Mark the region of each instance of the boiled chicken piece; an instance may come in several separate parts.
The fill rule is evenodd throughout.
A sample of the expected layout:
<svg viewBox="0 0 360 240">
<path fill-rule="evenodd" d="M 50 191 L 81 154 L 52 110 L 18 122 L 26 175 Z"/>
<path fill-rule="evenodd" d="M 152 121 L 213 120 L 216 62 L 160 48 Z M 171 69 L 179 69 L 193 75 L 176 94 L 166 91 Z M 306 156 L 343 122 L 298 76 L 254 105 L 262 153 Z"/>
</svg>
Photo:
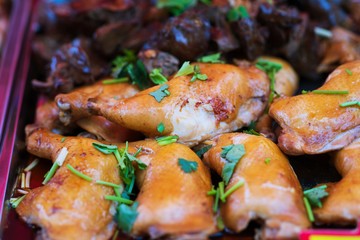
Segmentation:
<svg viewBox="0 0 360 240">
<path fill-rule="evenodd" d="M 346 225 L 351 224 L 355 225 L 360 217 L 360 206 L 359 208 L 360 197 L 360 138 L 359 138 L 353 142 L 353 143 L 336 153 L 334 159 L 336 168 L 343 178 L 337 183 L 329 185 L 327 189 L 328 197 L 324 199 L 322 208 L 318 208 L 313 211 L 318 222 L 328 224 L 335 224 Z"/>
<path fill-rule="evenodd" d="M 204 154 L 204 162 L 221 175 L 227 160 L 222 156 L 224 146 L 243 144 L 245 150 L 245 154 L 236 165 L 225 191 L 231 188 L 233 185 L 242 180 L 244 181 L 244 185 L 239 188 L 226 198 L 226 202 L 221 207 L 221 215 L 226 227 L 235 232 L 239 232 L 245 229 L 251 220 L 259 219 L 264 222 L 263 226 L 260 232 L 260 238 L 267 239 L 290 239 L 297 238 L 300 231 L 309 227 L 310 225 L 304 205 L 302 190 L 296 175 L 286 157 L 272 141 L 264 137 L 245 134 L 243 133 L 231 133 L 221 135 L 213 140 L 213 146 L 209 151 Z"/>
<path fill-rule="evenodd" d="M 75 168 L 96 180 L 101 180 L 121 184 L 117 162 L 113 155 L 105 155 L 95 149 L 92 145 L 96 140 L 79 137 L 68 137 L 62 142 L 62 136 L 51 133 L 44 129 L 27 126 L 28 135 L 27 146 L 29 152 L 39 157 L 54 160 L 61 149 L 66 147 L 69 152 L 63 166 L 58 169 L 54 177 L 45 186 L 35 189 L 29 193 L 17 208 L 19 215 L 27 222 L 40 226 L 42 230 L 42 236 L 54 239 L 77 239 L 81 235 L 83 239 L 108 239 L 115 227 L 112 221 L 111 204 L 104 196 L 113 194 L 112 188 L 100 186 L 86 181 L 69 172 L 64 165 L 69 163 Z M 138 204 L 138 216 L 130 233 L 135 236 L 150 236 L 154 238 L 163 236 L 198 239 L 206 239 L 208 235 L 217 231 L 215 221 L 212 210 L 213 198 L 205 193 L 211 189 L 211 180 L 209 171 L 193 151 L 184 145 L 176 144 L 160 146 L 154 139 L 129 143 L 129 153 L 134 154 L 139 148 L 143 149 L 137 157 L 149 166 L 144 170 L 137 170 L 136 175 L 140 192 L 136 200 Z M 197 163 L 197 168 L 195 172 L 185 173 L 178 163 L 179 157 Z M 118 144 L 118 148 L 124 148 L 126 144 Z"/>
<path fill-rule="evenodd" d="M 138 158 L 148 165 L 146 170 L 137 172 L 137 181 L 140 192 L 136 199 L 139 203 L 138 210 L 139 214 L 135 222 L 131 233 L 136 236 L 141 236 L 148 235 L 152 238 L 164 237 L 180 239 L 208 239 L 208 235 L 217 231 L 215 227 L 216 223 L 212 210 L 213 200 L 213 196 L 207 196 L 207 191 L 211 190 L 211 179 L 209 170 L 191 149 L 183 145 L 176 143 L 164 146 L 160 146 L 153 140 L 146 140 L 148 141 L 130 144 L 133 146 L 141 147 L 147 152 Z M 197 170 L 186 174 L 181 168 L 178 162 L 180 158 L 195 162 L 197 163 Z"/>
<path fill-rule="evenodd" d="M 291 155 L 310 154 L 317 154 L 339 149 L 347 145 L 360 136 L 360 113 L 359 106 L 355 104 L 347 107 L 342 107 L 339 105 L 347 102 L 360 101 L 360 61 L 355 61 L 340 66 L 329 76 L 323 86 L 317 90 L 348 90 L 349 94 L 321 94 L 309 93 L 291 97 L 283 97 L 273 103 L 270 108 L 269 115 L 281 126 L 282 130 L 278 143 L 281 149 L 286 153 Z"/>
<path fill-rule="evenodd" d="M 204 81 L 198 80 L 190 82 L 192 75 L 174 77 L 167 83 L 168 89 L 160 90 L 161 87 L 165 89 L 167 85 L 156 86 L 141 92 L 132 97 L 125 99 L 104 101 L 100 98 L 94 98 L 88 103 L 91 110 L 113 122 L 143 133 L 150 137 L 162 135 L 177 135 L 181 143 L 192 146 L 221 133 L 233 131 L 249 124 L 261 115 L 266 105 L 269 92 L 269 82 L 265 73 L 253 66 L 242 68 L 226 64 L 212 64 L 194 63 L 199 67 L 201 74 L 206 74 L 208 79 Z M 166 96 L 159 102 L 151 95 L 156 93 Z M 160 134 L 156 127 L 162 123 L 165 127 L 164 131 Z M 171 95 L 166 95 L 165 90 Z"/>
<path fill-rule="evenodd" d="M 110 155 L 105 155 L 95 149 L 91 144 L 96 141 L 86 138 L 72 137 L 68 137 L 62 142 L 62 135 L 57 135 L 40 128 L 34 130 L 27 130 L 30 132 L 27 140 L 27 150 L 38 157 L 55 160 L 62 149 L 66 148 L 68 153 L 63 164 L 47 184 L 41 187 L 31 190 L 16 209 L 21 218 L 27 222 L 41 227 L 40 239 L 79 239 L 79 235 L 83 239 L 109 239 L 115 231 L 116 225 L 113 220 L 112 209 L 114 207 L 112 202 L 104 199 L 104 195 L 114 195 L 113 188 L 85 181 L 72 173 L 67 169 L 66 164 L 70 164 L 76 169 L 96 180 L 101 180 L 111 182 L 117 184 L 122 184 L 117 166 L 117 161 Z"/>
<path fill-rule="evenodd" d="M 78 89 L 67 94 L 60 94 L 56 96 L 55 100 L 60 110 L 60 121 L 67 125 L 80 119 L 91 116 L 91 114 L 88 110 L 87 103 L 88 105 L 88 100 L 94 98 L 98 99 L 104 103 L 110 104 L 114 101 L 111 100 L 118 99 L 127 98 L 133 96 L 140 90 L 134 85 L 126 83 L 109 84 L 105 84 L 101 81 L 97 83 L 90 86 L 86 86 Z"/>
<path fill-rule="evenodd" d="M 259 58 L 264 60 L 274 62 L 282 65 L 282 67 L 275 75 L 275 91 L 281 96 L 290 96 L 294 95 L 297 90 L 298 86 L 299 80 L 298 76 L 295 71 L 289 63 L 279 58 L 263 56 Z M 259 119 L 256 124 L 256 131 L 273 140 L 275 140 L 275 136 L 273 128 L 273 121 L 267 113 L 264 113 Z"/>
</svg>

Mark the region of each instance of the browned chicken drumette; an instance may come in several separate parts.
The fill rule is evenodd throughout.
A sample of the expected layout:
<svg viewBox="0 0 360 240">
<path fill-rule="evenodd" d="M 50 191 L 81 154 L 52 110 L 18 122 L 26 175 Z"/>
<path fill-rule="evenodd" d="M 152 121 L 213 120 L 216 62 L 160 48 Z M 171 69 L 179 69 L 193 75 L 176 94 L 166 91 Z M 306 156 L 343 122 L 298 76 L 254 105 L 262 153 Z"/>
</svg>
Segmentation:
<svg viewBox="0 0 360 240">
<path fill-rule="evenodd" d="M 264 221 L 263 229 L 259 233 L 261 238 L 269 239 L 292 238 L 296 238 L 301 230 L 310 227 L 310 223 L 308 219 L 303 201 L 303 196 L 301 187 L 295 174 L 290 164 L 284 155 L 272 141 L 261 136 L 257 136 L 240 133 L 231 133 L 221 135 L 213 140 L 214 144 L 212 148 L 204 155 L 204 161 L 220 175 L 224 174 L 224 166 L 230 162 L 227 159 L 228 154 L 223 151 L 230 146 L 243 145 L 245 153 L 236 165 L 231 178 L 225 190 L 227 191 L 238 182 L 243 180 L 245 184 L 226 198 L 226 202 L 221 207 L 221 215 L 226 227 L 235 232 L 239 232 L 245 229 L 251 220 L 259 219 Z"/>
<path fill-rule="evenodd" d="M 29 136 L 27 142 L 27 147 L 29 152 L 39 157 L 55 160 L 59 152 L 65 147 L 68 151 L 67 157 L 48 184 L 33 190 L 25 197 L 16 210 L 25 221 L 42 227 L 41 235 L 43 238 L 58 239 L 78 239 L 80 235 L 82 239 L 107 239 L 113 234 L 115 227 L 113 216 L 115 208 L 110 201 L 104 199 L 105 195 L 112 195 L 115 191 L 110 187 L 98 185 L 94 181 L 101 180 L 122 185 L 119 175 L 118 163 L 113 155 L 105 155 L 94 148 L 93 144 L 96 140 L 80 137 L 68 137 L 63 141 L 61 136 L 40 128 L 32 129 L 28 126 Z M 215 220 L 212 211 L 213 198 L 205 194 L 211 187 L 211 181 L 209 171 L 193 151 L 189 148 L 180 144 L 173 144 L 161 146 L 154 140 L 146 140 L 129 144 L 129 153 L 134 153 L 141 148 L 138 158 L 146 164 L 148 168 L 136 171 L 136 177 L 140 192 L 136 200 L 138 204 L 138 215 L 130 233 L 135 236 L 145 236 L 149 235 L 154 238 L 163 236 L 176 237 L 186 237 L 194 239 L 206 239 L 208 235 L 216 232 Z M 195 171 L 187 173 L 182 170 L 178 162 L 180 157 L 196 163 L 197 167 Z M 93 178 L 91 183 L 71 173 L 64 165 L 70 164 L 77 170 Z M 119 144 L 118 148 L 124 148 L 126 144 Z"/>
<path fill-rule="evenodd" d="M 114 194 L 113 188 L 88 182 L 71 173 L 65 165 L 70 164 L 75 168 L 91 177 L 95 180 L 101 180 L 111 182 L 117 184 L 122 184 L 117 167 L 117 161 L 109 155 L 104 155 L 93 147 L 92 144 L 95 140 L 86 138 L 74 137 L 68 137 L 62 142 L 62 136 L 51 133 L 44 129 L 34 129 L 30 133 L 27 140 L 27 150 L 31 153 L 39 157 L 49 159 L 55 161 L 58 155 L 63 148 L 67 149 L 68 153 L 63 164 L 57 171 L 51 180 L 44 186 L 32 190 L 24 199 L 16 209 L 21 218 L 28 223 L 39 225 L 42 229 L 40 235 L 42 239 L 79 239 L 79 235 L 83 239 L 109 239 L 117 228 L 110 210 L 114 207 L 112 202 L 104 199 L 104 195 L 110 195 Z"/>
<path fill-rule="evenodd" d="M 227 64 L 210 64 L 196 63 L 199 67 L 201 73 L 207 75 L 207 80 L 190 82 L 191 75 L 172 78 L 166 85 L 156 86 L 141 92 L 130 98 L 108 101 L 104 101 L 100 98 L 92 99 L 89 103 L 90 109 L 106 118 L 127 128 L 139 131 L 150 137 L 162 135 L 177 135 L 181 143 L 192 146 L 221 133 L 233 131 L 249 124 L 261 115 L 266 105 L 269 92 L 269 82 L 265 73 L 253 66 L 241 68 Z M 164 131 L 160 134 L 156 127 L 162 123 L 165 127 Z M 153 95 L 162 95 L 163 99 L 157 101 Z"/>
<path fill-rule="evenodd" d="M 341 150 L 335 153 L 334 159 L 336 168 L 343 178 L 338 183 L 330 184 L 328 187 L 327 191 L 329 195 L 324 199 L 322 208 L 318 208 L 314 210 L 316 221 L 320 223 L 344 225 L 356 224 L 360 217 L 360 206 L 359 208 L 360 199 L 360 138 L 359 138 L 353 142 L 353 143 Z"/>
<path fill-rule="evenodd" d="M 317 154 L 339 149 L 347 145 L 360 136 L 360 112 L 358 103 L 360 99 L 360 61 L 355 61 L 340 66 L 329 76 L 323 86 L 316 90 L 319 93 L 312 92 L 292 97 L 283 97 L 273 103 L 270 108 L 269 115 L 275 119 L 281 127 L 282 131 L 278 141 L 280 148 L 286 153 L 291 155 L 310 154 Z M 334 93 L 334 91 L 348 91 L 348 94 Z M 321 94 L 321 90 L 326 92 Z M 345 104 L 345 106 L 340 105 Z"/>
</svg>

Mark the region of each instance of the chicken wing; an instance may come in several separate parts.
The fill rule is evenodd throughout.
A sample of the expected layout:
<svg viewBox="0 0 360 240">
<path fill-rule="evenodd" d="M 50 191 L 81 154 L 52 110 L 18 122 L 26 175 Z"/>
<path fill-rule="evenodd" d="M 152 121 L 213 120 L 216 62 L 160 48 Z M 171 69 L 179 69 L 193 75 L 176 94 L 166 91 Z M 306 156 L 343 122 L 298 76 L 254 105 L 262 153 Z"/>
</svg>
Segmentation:
<svg viewBox="0 0 360 240">
<path fill-rule="evenodd" d="M 177 135 L 181 143 L 191 146 L 221 133 L 233 131 L 249 124 L 260 116 L 265 108 L 269 92 L 269 82 L 266 75 L 260 70 L 252 66 L 247 68 L 239 68 L 235 66 L 226 64 L 207 64 L 197 63 L 202 74 L 206 74 L 208 78 L 206 81 L 189 82 L 192 76 L 183 76 L 175 77 L 167 83 L 170 95 L 165 97 L 159 102 L 150 94 L 159 90 L 160 86 L 156 86 L 141 92 L 130 98 L 105 102 L 100 98 L 93 99 L 89 104 L 92 110 L 108 119 L 125 127 L 139 131 L 151 137 L 162 135 Z M 162 133 L 157 132 L 157 127 L 160 123 L 164 123 L 165 129 Z"/>
<path fill-rule="evenodd" d="M 281 96 L 290 96 L 294 95 L 297 90 L 298 86 L 299 80 L 298 76 L 295 71 L 289 63 L 279 58 L 263 56 L 259 58 L 261 59 L 281 64 L 282 68 L 275 74 L 275 91 Z M 262 134 L 270 139 L 275 140 L 275 136 L 273 128 L 273 121 L 267 113 L 264 113 L 259 119 L 256 124 L 256 131 Z"/>
<path fill-rule="evenodd" d="M 138 158 L 148 165 L 147 170 L 137 172 L 137 181 L 140 192 L 136 200 L 139 202 L 138 210 L 139 214 L 135 222 L 131 233 L 136 236 L 150 235 L 151 238 L 166 237 L 172 237 L 182 239 L 207 239 L 207 236 L 217 231 L 215 225 L 215 218 L 212 211 L 213 199 L 211 196 L 207 196 L 207 191 L 211 190 L 211 181 L 209 169 L 205 166 L 194 152 L 189 148 L 180 144 L 172 144 L 164 146 L 160 146 L 153 140 L 148 140 L 131 146 L 143 147 L 148 154 L 142 155 Z M 186 173 L 183 171 L 178 163 L 179 158 L 196 162 L 198 166 L 196 172 Z"/>
<path fill-rule="evenodd" d="M 270 108 L 269 115 L 274 118 L 276 122 L 280 124 L 282 131 L 278 141 L 280 148 L 286 153 L 292 155 L 325 153 L 329 151 L 339 149 L 347 145 L 360 136 L 360 115 L 359 106 L 355 105 L 341 108 L 340 104 L 351 101 L 360 101 L 360 61 L 355 61 L 340 66 L 329 76 L 323 86 L 317 90 L 347 90 L 350 94 L 321 94 L 309 93 L 291 97 L 283 97 L 273 103 Z"/>
<path fill-rule="evenodd" d="M 264 225 L 261 232 L 261 237 L 266 239 L 295 238 L 301 230 L 309 227 L 310 223 L 307 216 L 302 197 L 302 190 L 297 178 L 290 164 L 284 155 L 272 141 L 264 137 L 251 135 L 240 133 L 231 133 L 221 135 L 214 139 L 214 145 L 208 152 L 204 154 L 204 161 L 221 176 L 226 160 L 222 156 L 223 147 L 234 144 L 243 144 L 245 150 L 245 154 L 236 165 L 234 171 L 226 188 L 226 191 L 240 180 L 244 180 L 245 184 L 226 198 L 226 202 L 221 207 L 221 213 L 225 226 L 231 230 L 237 232 L 244 230 L 252 219 L 260 219 L 264 221 Z"/>
<path fill-rule="evenodd" d="M 360 199 L 360 137 L 351 144 L 345 148 L 337 152 L 334 159 L 336 168 L 343 178 L 337 183 L 331 185 L 326 189 L 329 194 L 328 197 L 324 199 L 322 208 L 315 209 L 314 212 L 316 219 L 320 223 L 345 225 L 350 224 L 355 224 L 360 217 L 360 207 L 359 205 Z"/>
<path fill-rule="evenodd" d="M 115 230 L 116 225 L 113 219 L 112 213 L 113 203 L 104 199 L 104 195 L 111 195 L 114 193 L 112 188 L 88 182 L 78 177 L 70 172 L 65 165 L 70 164 L 75 168 L 91 177 L 95 180 L 101 180 L 111 182 L 117 184 L 122 184 L 119 174 L 116 160 L 109 155 L 105 155 L 95 149 L 92 145 L 95 140 L 86 138 L 72 137 L 67 137 L 65 141 L 61 141 L 62 136 L 51 133 L 44 129 L 34 129 L 29 135 L 27 141 L 27 150 L 38 157 L 55 160 L 62 148 L 67 148 L 68 152 L 65 162 L 57 171 L 49 183 L 44 186 L 35 189 L 28 193 L 24 199 L 16 209 L 19 215 L 28 223 L 35 224 L 41 227 L 41 239 L 79 239 L 79 235 L 83 239 L 109 239 Z"/>
<path fill-rule="evenodd" d="M 113 103 L 115 99 L 119 99 L 126 98 L 130 97 L 134 95 L 140 90 L 134 85 L 126 83 L 108 84 L 103 84 L 101 81 L 97 83 L 90 86 L 86 86 L 78 89 L 67 94 L 60 94 L 56 96 L 55 100 L 60 110 L 60 114 L 59 115 L 60 121 L 67 125 L 78 120 L 92 115 L 88 110 L 88 99 L 96 98 L 107 104 Z"/>
</svg>

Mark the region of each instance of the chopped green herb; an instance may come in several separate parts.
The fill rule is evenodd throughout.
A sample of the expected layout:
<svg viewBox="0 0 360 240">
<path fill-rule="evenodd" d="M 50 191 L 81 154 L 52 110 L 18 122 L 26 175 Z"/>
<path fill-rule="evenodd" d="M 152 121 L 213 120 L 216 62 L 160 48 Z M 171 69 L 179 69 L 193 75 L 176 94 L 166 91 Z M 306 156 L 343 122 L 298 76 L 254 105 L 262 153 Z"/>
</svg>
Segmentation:
<svg viewBox="0 0 360 240">
<path fill-rule="evenodd" d="M 351 76 L 353 74 L 351 70 L 347 68 L 345 70 L 347 74 Z"/>
<path fill-rule="evenodd" d="M 228 21 L 233 22 L 239 20 L 241 18 L 248 18 L 249 16 L 249 14 L 246 8 L 247 7 L 241 6 L 234 8 L 230 9 L 228 13 L 227 12 L 227 17 Z"/>
<path fill-rule="evenodd" d="M 213 54 L 201 57 L 197 59 L 198 62 L 209 63 L 224 63 L 224 61 L 220 60 L 221 54 L 222 53 L 216 53 L 214 54 Z"/>
<path fill-rule="evenodd" d="M 66 166 L 72 173 L 81 178 L 87 181 L 91 182 L 94 180 L 91 177 L 84 174 L 77 170 L 69 164 L 66 165 Z"/>
<path fill-rule="evenodd" d="M 141 90 L 149 88 L 151 85 L 151 83 L 148 78 L 148 74 L 144 65 L 142 61 L 138 59 L 134 64 L 129 64 L 127 68 L 126 68 L 128 76 L 129 76 L 132 81 L 132 83 L 137 85 Z"/>
<path fill-rule="evenodd" d="M 136 57 L 134 52 L 129 50 L 124 50 L 124 55 L 119 56 L 115 58 L 112 62 L 113 67 L 112 70 L 112 75 L 115 79 L 122 75 L 127 66 L 131 63 L 136 61 L 137 58 Z"/>
<path fill-rule="evenodd" d="M 100 143 L 93 142 L 92 144 L 94 148 L 95 148 L 99 151 L 105 154 L 111 154 L 115 152 L 118 148 L 116 145 L 108 145 Z"/>
<path fill-rule="evenodd" d="M 157 102 L 161 102 L 163 98 L 164 98 L 170 95 L 170 94 L 168 90 L 169 86 L 166 84 L 164 84 L 160 86 L 159 89 L 156 90 L 148 94 L 154 97 Z"/>
<path fill-rule="evenodd" d="M 345 90 L 316 90 L 310 91 L 302 90 L 302 94 L 312 93 L 316 94 L 320 94 L 337 95 L 345 95 L 349 93 L 349 91 Z"/>
<path fill-rule="evenodd" d="M 340 106 L 341 107 L 357 106 L 360 106 L 360 101 L 349 101 L 347 102 L 341 103 Z"/>
<path fill-rule="evenodd" d="M 315 218 L 314 220 L 314 216 L 312 210 L 312 209 L 308 200 L 305 196 L 304 198 L 303 198 L 306 209 L 308 216 L 309 220 L 312 222 L 314 222 Z"/>
<path fill-rule="evenodd" d="M 39 162 L 39 159 L 36 159 L 32 161 L 24 170 L 24 172 L 26 172 L 30 171 L 35 167 L 36 167 Z"/>
<path fill-rule="evenodd" d="M 163 133 L 163 132 L 165 129 L 165 127 L 163 123 L 161 122 L 159 125 L 158 123 L 157 130 L 159 133 Z"/>
<path fill-rule="evenodd" d="M 122 77 L 124 78 L 120 78 L 110 79 L 102 80 L 102 84 L 107 85 L 111 84 L 115 84 L 127 82 L 129 81 L 129 78 L 127 77 Z"/>
<path fill-rule="evenodd" d="M 27 195 L 23 195 L 23 196 L 15 198 L 11 198 L 10 201 L 11 207 L 13 208 L 17 208 L 18 206 L 25 197 Z"/>
<path fill-rule="evenodd" d="M 66 139 L 66 137 L 62 137 L 64 138 L 61 138 L 61 143 L 63 143 Z"/>
<path fill-rule="evenodd" d="M 122 186 L 117 184 L 105 181 L 100 180 L 96 180 L 95 183 L 97 184 L 106 186 L 115 188 L 120 189 L 122 189 Z"/>
<path fill-rule="evenodd" d="M 200 0 L 200 2 L 204 3 L 206 5 L 211 5 L 212 1 L 213 0 Z"/>
<path fill-rule="evenodd" d="M 134 202 L 133 205 L 129 206 L 125 204 L 120 204 L 117 209 L 117 211 L 116 218 L 119 226 L 125 233 L 129 233 L 131 230 L 136 219 L 138 215 L 139 214 L 137 210 L 138 206 L 138 202 Z"/>
<path fill-rule="evenodd" d="M 210 149 L 211 149 L 212 145 L 208 145 L 203 147 L 197 151 L 196 152 L 197 156 L 200 158 L 202 158 L 205 153 Z"/>
<path fill-rule="evenodd" d="M 261 135 L 253 129 L 249 129 L 251 130 L 244 130 L 243 133 L 249 134 L 259 136 Z"/>
<path fill-rule="evenodd" d="M 323 186 L 320 186 L 310 189 L 304 191 L 304 195 L 308 200 L 311 206 L 321 208 L 322 206 L 321 199 L 329 195 L 326 191 L 327 186 L 325 185 L 321 185 Z"/>
<path fill-rule="evenodd" d="M 213 207 L 213 211 L 216 212 L 217 212 L 219 204 L 220 195 L 220 191 L 219 187 L 216 191 L 214 204 Z"/>
<path fill-rule="evenodd" d="M 59 166 L 56 161 L 55 161 L 49 171 L 49 172 L 46 173 L 44 181 L 42 183 L 43 185 L 47 184 L 54 175 L 56 171 L 59 167 Z"/>
<path fill-rule="evenodd" d="M 219 183 L 219 196 L 221 201 L 224 202 L 225 202 L 223 199 L 225 189 L 224 182 L 222 181 L 220 182 Z"/>
<path fill-rule="evenodd" d="M 269 104 L 272 103 L 273 99 L 279 95 L 276 91 L 275 88 L 275 74 L 282 69 L 282 65 L 279 63 L 274 62 L 266 60 L 260 59 L 259 59 L 256 64 L 256 67 L 261 70 L 265 72 L 268 76 L 270 80 L 270 90 L 269 101 L 268 99 Z"/>
<path fill-rule="evenodd" d="M 175 135 L 176 136 L 165 136 L 156 138 L 157 143 L 161 146 L 164 146 L 169 144 L 174 143 L 178 140 L 179 137 Z"/>
<path fill-rule="evenodd" d="M 217 191 L 214 187 L 214 185 L 212 185 L 212 189 L 209 191 L 207 193 L 208 196 L 215 195 L 216 195 L 216 191 Z"/>
<path fill-rule="evenodd" d="M 127 204 L 129 205 L 133 204 L 134 201 L 124 198 L 116 196 L 108 195 L 107 194 L 104 198 L 107 200 L 114 201 L 121 203 Z"/>
<path fill-rule="evenodd" d="M 266 158 L 264 162 L 266 162 L 264 163 L 268 165 L 270 163 L 271 159 L 271 158 Z"/>
<path fill-rule="evenodd" d="M 216 219 L 217 221 L 217 227 L 219 231 L 221 231 L 225 229 L 225 226 L 221 216 L 220 214 L 219 217 L 218 215 Z"/>
<path fill-rule="evenodd" d="M 222 202 L 225 202 L 227 197 L 239 188 L 244 185 L 245 181 L 244 183 L 244 180 L 239 180 L 238 182 L 231 187 L 230 188 L 230 189 L 225 192 L 221 197 Z"/>
<path fill-rule="evenodd" d="M 169 10 L 173 15 L 177 16 L 184 12 L 188 8 L 193 6 L 196 5 L 197 0 L 158 0 L 156 6 L 158 8 L 165 8 Z"/>
<path fill-rule="evenodd" d="M 162 69 L 160 68 L 156 68 L 152 70 L 152 71 L 149 75 L 150 78 L 153 83 L 159 85 L 166 83 L 168 81 L 166 77 L 162 74 Z"/>
<path fill-rule="evenodd" d="M 183 64 L 174 77 L 184 76 L 194 73 L 194 67 L 189 63 L 191 62 L 187 61 L 183 63 Z"/>
<path fill-rule="evenodd" d="M 315 34 L 320 36 L 323 37 L 328 38 L 332 38 L 333 35 L 332 32 L 326 29 L 319 27 L 315 27 L 314 30 Z"/>
<path fill-rule="evenodd" d="M 229 181 L 237 164 L 242 157 L 243 157 L 245 153 L 245 149 L 243 144 L 237 144 L 235 145 L 229 145 L 222 148 L 223 150 L 221 153 L 221 157 L 225 159 L 227 161 L 224 166 L 222 172 L 222 177 L 227 185 Z"/>
<path fill-rule="evenodd" d="M 178 159 L 178 164 L 182 170 L 183 172 L 188 173 L 194 172 L 196 171 L 198 167 L 198 163 L 195 161 L 191 161 L 181 158 Z"/>
<path fill-rule="evenodd" d="M 117 240 L 118 239 L 119 231 L 120 230 L 116 230 L 112 238 L 112 240 Z"/>
<path fill-rule="evenodd" d="M 204 81 L 208 79 L 207 75 L 205 74 L 201 74 L 200 69 L 198 65 L 195 65 L 194 68 L 194 72 L 193 76 L 190 81 L 190 82 L 194 82 L 195 80 L 199 80 Z"/>
</svg>

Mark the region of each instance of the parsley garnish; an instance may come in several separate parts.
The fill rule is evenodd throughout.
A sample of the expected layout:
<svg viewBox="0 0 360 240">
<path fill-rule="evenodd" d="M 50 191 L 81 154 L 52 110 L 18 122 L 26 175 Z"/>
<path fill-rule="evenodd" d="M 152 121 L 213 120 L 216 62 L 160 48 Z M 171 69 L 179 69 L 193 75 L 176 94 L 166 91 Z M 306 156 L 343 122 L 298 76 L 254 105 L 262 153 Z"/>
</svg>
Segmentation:
<svg viewBox="0 0 360 240">
<path fill-rule="evenodd" d="M 137 209 L 139 204 L 137 203 L 139 202 L 134 202 L 132 206 L 129 206 L 125 204 L 120 204 L 117 209 L 117 211 L 116 218 L 119 226 L 125 233 L 129 233 L 131 230 L 133 226 L 139 213 L 138 213 Z"/>
<path fill-rule="evenodd" d="M 178 140 L 179 137 L 175 135 L 176 136 L 165 136 L 156 138 L 157 143 L 161 146 L 164 146 L 169 144 L 174 143 Z"/>
<path fill-rule="evenodd" d="M 196 172 L 194 171 L 196 171 L 198 167 L 198 163 L 195 161 L 191 161 L 181 158 L 178 159 L 178 164 L 182 170 L 186 173 Z"/>
<path fill-rule="evenodd" d="M 251 130 L 244 130 L 243 133 L 249 134 L 257 136 L 260 136 L 260 134 L 253 129 L 249 129 Z"/>
<path fill-rule="evenodd" d="M 142 61 L 138 59 L 132 51 L 128 50 L 124 50 L 124 55 L 119 56 L 115 58 L 112 63 L 113 65 L 112 71 L 112 75 L 114 79 L 104 84 L 118 83 L 119 82 L 125 81 L 126 76 L 127 77 L 142 90 L 148 88 L 151 84 L 148 78 L 148 75 L 145 67 Z"/>
<path fill-rule="evenodd" d="M 212 145 L 208 145 L 203 147 L 197 151 L 196 152 L 197 156 L 200 158 L 202 158 L 205 153 L 212 147 Z"/>
<path fill-rule="evenodd" d="M 245 155 L 245 149 L 243 144 L 237 144 L 235 145 L 230 145 L 223 147 L 222 148 L 221 157 L 223 158 L 227 161 L 224 166 L 222 172 L 222 177 L 227 185 L 229 181 L 237 164 L 241 158 Z"/>
<path fill-rule="evenodd" d="M 247 10 L 244 6 L 240 5 L 242 6 L 238 6 L 240 7 L 230 9 L 228 13 L 227 12 L 227 17 L 228 21 L 233 22 L 239 20 L 241 18 L 248 18 L 249 16 L 249 14 Z"/>
<path fill-rule="evenodd" d="M 340 106 L 341 107 L 357 106 L 360 106 L 360 101 L 349 101 L 347 102 L 341 103 Z"/>
<path fill-rule="evenodd" d="M 124 78 L 120 78 L 110 79 L 102 80 L 102 84 L 107 85 L 111 84 L 115 84 L 127 82 L 129 81 L 129 78 L 127 77 L 122 77 Z"/>
<path fill-rule="evenodd" d="M 272 158 L 267 158 L 264 160 L 265 164 L 269 165 L 268 164 L 270 163 L 271 159 Z"/>
<path fill-rule="evenodd" d="M 170 95 L 170 92 L 168 90 L 169 86 L 166 84 L 164 84 L 160 86 L 159 89 L 156 90 L 148 94 L 154 97 L 157 102 L 161 102 L 163 98 L 164 98 Z"/>
<path fill-rule="evenodd" d="M 162 69 L 160 68 L 154 68 L 150 74 L 149 75 L 150 78 L 153 83 L 159 85 L 166 83 L 168 81 L 166 77 L 162 74 Z"/>
<path fill-rule="evenodd" d="M 321 199 L 329 195 L 326 191 L 327 186 L 325 185 L 321 185 L 323 186 L 320 186 L 310 189 L 304 191 L 304 195 L 308 200 L 311 206 L 321 208 L 322 206 Z"/>
<path fill-rule="evenodd" d="M 282 69 L 282 65 L 278 63 L 266 60 L 260 59 L 259 59 L 256 64 L 256 67 L 261 70 L 265 72 L 268 76 L 270 80 L 270 90 L 269 101 L 268 99 L 269 104 L 273 102 L 274 97 L 278 96 L 278 93 L 276 93 L 275 88 L 275 74 Z"/>
<path fill-rule="evenodd" d="M 349 91 L 347 90 L 316 90 L 310 91 L 302 90 L 302 94 L 312 93 L 316 94 L 320 94 L 337 95 L 344 95 L 349 94 Z"/>
<path fill-rule="evenodd" d="M 351 70 L 347 68 L 345 70 L 347 74 L 351 76 L 353 74 Z"/>
<path fill-rule="evenodd" d="M 220 60 L 221 54 L 222 53 L 216 53 L 214 54 L 208 55 L 201 57 L 197 59 L 198 62 L 209 63 L 224 63 L 224 61 Z"/>
<path fill-rule="evenodd" d="M 165 129 L 165 127 L 163 123 L 162 122 L 158 124 L 157 129 L 157 130 L 159 133 L 163 133 L 163 132 Z"/>
<path fill-rule="evenodd" d="M 204 81 L 208 79 L 207 75 L 205 74 L 201 74 L 200 69 L 198 65 L 195 65 L 194 67 L 194 71 L 193 76 L 190 81 L 190 82 L 194 82 L 195 80 L 199 80 Z"/>
</svg>

